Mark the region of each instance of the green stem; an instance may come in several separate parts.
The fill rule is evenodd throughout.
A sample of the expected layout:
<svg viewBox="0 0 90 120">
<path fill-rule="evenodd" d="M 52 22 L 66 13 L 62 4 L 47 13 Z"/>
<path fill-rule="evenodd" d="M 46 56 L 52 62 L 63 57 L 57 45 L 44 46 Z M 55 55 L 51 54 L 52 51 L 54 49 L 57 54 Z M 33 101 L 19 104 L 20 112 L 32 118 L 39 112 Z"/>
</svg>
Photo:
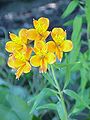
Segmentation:
<svg viewBox="0 0 90 120">
<path fill-rule="evenodd" d="M 88 22 L 87 29 L 87 36 L 88 42 L 89 54 L 90 52 L 90 24 Z M 90 53 L 89 55 L 89 61 L 90 59 Z"/>
<path fill-rule="evenodd" d="M 55 85 L 56 83 L 56 87 L 57 89 L 59 94 L 59 98 L 58 98 L 61 103 L 62 104 L 65 115 L 65 120 L 68 120 L 68 117 L 66 108 L 63 95 L 61 91 L 60 87 L 56 78 L 54 70 L 52 64 L 51 66 L 52 74 L 54 79 Z"/>
</svg>

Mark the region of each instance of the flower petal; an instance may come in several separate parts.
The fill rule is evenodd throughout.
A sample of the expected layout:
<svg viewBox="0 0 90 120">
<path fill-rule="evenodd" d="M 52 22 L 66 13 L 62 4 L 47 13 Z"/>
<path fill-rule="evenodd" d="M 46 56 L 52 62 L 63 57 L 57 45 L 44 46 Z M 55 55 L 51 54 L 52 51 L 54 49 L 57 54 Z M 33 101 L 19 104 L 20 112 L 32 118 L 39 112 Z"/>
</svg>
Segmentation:
<svg viewBox="0 0 90 120">
<path fill-rule="evenodd" d="M 29 60 L 32 52 L 32 48 L 27 48 L 26 55 L 25 53 L 26 60 Z"/>
<path fill-rule="evenodd" d="M 31 65 L 35 67 L 39 67 L 40 65 L 40 57 L 37 55 L 35 55 L 31 57 L 30 61 Z"/>
<path fill-rule="evenodd" d="M 22 44 L 22 42 L 20 38 L 16 35 L 14 33 L 10 33 L 10 37 L 12 41 L 18 44 Z"/>
<path fill-rule="evenodd" d="M 43 38 L 39 39 L 43 41 L 47 39 L 46 38 L 49 36 L 50 32 L 51 31 L 47 31 L 45 32 L 40 36 Z"/>
<path fill-rule="evenodd" d="M 41 55 L 39 54 L 44 54 L 42 55 L 46 54 L 47 50 L 47 46 L 45 42 L 43 41 L 38 41 L 40 42 L 36 42 L 34 45 L 34 51 L 35 53 Z"/>
<path fill-rule="evenodd" d="M 61 44 L 61 48 L 64 52 L 68 52 L 72 50 L 73 46 L 72 41 L 68 40 L 66 40 Z"/>
<path fill-rule="evenodd" d="M 12 55 L 11 55 L 8 60 L 8 66 L 12 68 L 16 69 L 23 65 L 24 64 L 21 60 L 17 59 Z"/>
<path fill-rule="evenodd" d="M 66 32 L 61 28 L 54 28 L 51 33 L 51 35 L 53 39 L 57 44 L 61 44 L 63 40 L 64 40 L 66 36 Z"/>
<path fill-rule="evenodd" d="M 28 30 L 26 29 L 21 29 L 19 32 L 19 36 L 23 43 L 27 44 L 28 36 Z"/>
<path fill-rule="evenodd" d="M 11 53 L 15 51 L 15 50 L 19 50 L 22 49 L 22 45 L 16 44 L 16 43 L 12 41 L 8 41 L 10 42 L 7 42 L 5 47 L 6 51 L 11 52 Z"/>
<path fill-rule="evenodd" d="M 40 60 L 40 65 L 39 72 L 42 73 L 47 71 L 47 59 L 43 58 Z"/>
<path fill-rule="evenodd" d="M 35 28 L 39 33 L 43 33 L 48 29 L 49 25 L 49 19 L 47 18 L 42 17 L 37 20 L 33 20 L 33 23 Z"/>
<path fill-rule="evenodd" d="M 27 62 L 25 63 L 21 66 L 19 67 L 16 73 L 16 79 L 19 79 L 22 73 L 26 73 L 30 72 L 31 68 L 30 64 Z"/>
<path fill-rule="evenodd" d="M 48 48 L 48 51 L 51 52 L 55 52 L 56 48 L 55 42 L 51 41 L 50 41 L 46 43 Z"/>
<path fill-rule="evenodd" d="M 23 69 L 23 72 L 26 73 L 30 72 L 31 68 L 31 66 L 29 62 L 26 62 L 26 63 Z"/>
<path fill-rule="evenodd" d="M 55 57 L 54 53 L 49 53 L 51 52 L 47 53 L 47 56 L 46 54 L 48 64 L 52 64 L 56 62 L 56 55 Z"/>
<path fill-rule="evenodd" d="M 40 40 L 42 38 L 39 34 L 35 29 L 29 29 L 28 32 L 28 39 L 31 40 Z"/>
<path fill-rule="evenodd" d="M 63 52 L 58 48 L 56 50 L 56 55 L 58 59 L 58 61 L 59 59 L 61 63 L 61 61 L 63 56 Z"/>
</svg>

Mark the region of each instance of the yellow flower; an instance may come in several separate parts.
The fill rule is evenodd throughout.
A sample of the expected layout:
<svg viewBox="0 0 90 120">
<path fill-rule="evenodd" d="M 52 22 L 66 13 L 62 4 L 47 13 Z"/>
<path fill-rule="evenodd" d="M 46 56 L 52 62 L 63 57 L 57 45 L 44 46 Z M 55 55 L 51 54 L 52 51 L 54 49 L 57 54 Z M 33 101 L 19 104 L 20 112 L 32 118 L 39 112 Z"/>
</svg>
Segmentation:
<svg viewBox="0 0 90 120">
<path fill-rule="evenodd" d="M 36 67 L 40 67 L 39 71 L 42 73 L 47 71 L 48 64 L 52 64 L 56 61 L 56 57 L 55 57 L 54 53 L 50 52 L 48 52 L 47 46 L 45 42 L 41 41 L 42 42 L 38 42 L 36 46 L 34 47 L 34 51 L 36 55 L 32 56 L 30 60 L 31 65 Z"/>
<path fill-rule="evenodd" d="M 11 41 L 7 42 L 5 48 L 8 52 L 12 53 L 17 50 L 19 51 L 22 50 L 25 45 L 26 44 L 27 44 L 28 37 L 27 32 L 28 34 L 28 30 L 26 29 L 21 29 L 19 32 L 19 36 L 15 35 L 16 34 L 10 33 L 10 35 Z"/>
<path fill-rule="evenodd" d="M 22 73 L 26 73 L 30 72 L 31 68 L 30 62 L 29 61 L 32 50 L 31 48 L 27 48 L 26 52 L 20 52 L 16 51 L 15 53 L 11 54 L 8 60 L 8 66 L 16 70 L 17 71 L 16 74 L 16 78 L 19 78 L 20 77 Z"/>
<path fill-rule="evenodd" d="M 55 52 L 58 59 L 61 61 L 63 56 L 63 52 L 68 52 L 72 50 L 73 46 L 72 41 L 68 40 L 66 40 L 66 31 L 65 31 L 61 28 L 54 28 L 51 33 L 51 35 L 53 39 L 53 41 L 49 41 L 47 44 L 48 48 L 48 51 L 53 52 Z"/>
<path fill-rule="evenodd" d="M 49 26 L 49 19 L 47 18 L 42 17 L 37 20 L 33 20 L 33 23 L 35 28 L 31 29 L 29 29 L 28 34 L 29 40 L 33 40 L 37 41 L 42 40 L 43 41 L 47 38 L 50 33 L 48 30 L 47 32 L 47 30 Z"/>
</svg>

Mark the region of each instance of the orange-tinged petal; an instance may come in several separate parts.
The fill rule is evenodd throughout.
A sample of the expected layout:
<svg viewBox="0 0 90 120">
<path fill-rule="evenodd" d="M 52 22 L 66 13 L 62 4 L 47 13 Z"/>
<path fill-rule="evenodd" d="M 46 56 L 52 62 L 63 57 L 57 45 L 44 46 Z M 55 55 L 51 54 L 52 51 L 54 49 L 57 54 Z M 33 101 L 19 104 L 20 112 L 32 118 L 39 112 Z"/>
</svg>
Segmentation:
<svg viewBox="0 0 90 120">
<path fill-rule="evenodd" d="M 27 48 L 26 55 L 25 53 L 26 60 L 29 60 L 32 52 L 32 48 Z"/>
<path fill-rule="evenodd" d="M 24 62 L 26 61 L 25 54 L 22 53 L 18 51 L 17 51 L 13 53 L 16 59 L 18 59 Z"/>
<path fill-rule="evenodd" d="M 12 41 L 8 41 L 10 42 L 7 42 L 5 47 L 6 51 L 10 52 L 14 52 L 16 50 L 21 50 L 22 49 L 22 45 L 16 44 L 16 43 Z"/>
<path fill-rule="evenodd" d="M 39 41 L 41 42 L 36 42 L 35 46 L 34 47 L 34 52 L 37 54 L 43 54 L 43 56 L 46 52 L 47 54 L 47 46 L 45 42 L 43 41 Z"/>
<path fill-rule="evenodd" d="M 24 64 L 23 63 L 21 60 L 17 59 L 12 55 L 11 55 L 8 60 L 8 66 L 12 68 L 16 69 Z"/>
<path fill-rule="evenodd" d="M 33 20 L 33 23 L 35 28 L 39 33 L 43 33 L 48 29 L 49 25 L 49 19 L 44 17 L 42 17 L 37 20 Z"/>
<path fill-rule="evenodd" d="M 15 75 L 16 75 L 16 79 L 19 79 L 21 75 L 23 72 L 23 67 L 25 66 L 25 62 L 24 65 L 23 65 L 17 69 L 17 71 Z"/>
<path fill-rule="evenodd" d="M 27 44 L 28 36 L 28 30 L 26 29 L 21 29 L 19 32 L 19 36 L 23 43 Z"/>
<path fill-rule="evenodd" d="M 48 64 L 52 64 L 56 62 L 56 55 L 55 57 L 54 53 L 49 52 L 49 54 L 48 52 L 46 56 Z"/>
<path fill-rule="evenodd" d="M 26 63 L 23 69 L 23 72 L 26 73 L 30 72 L 31 68 L 31 66 L 29 62 L 26 62 Z"/>
<path fill-rule="evenodd" d="M 28 39 L 31 40 L 40 40 L 42 38 L 39 34 L 35 29 L 29 29 L 28 32 Z"/>
<path fill-rule="evenodd" d="M 63 56 L 63 52 L 58 48 L 56 50 L 56 55 L 58 59 L 58 61 L 59 59 L 61 63 L 61 61 Z"/>
<path fill-rule="evenodd" d="M 66 40 L 61 44 L 61 48 L 64 52 L 68 52 L 72 50 L 73 46 L 72 41 L 68 40 Z"/>
<path fill-rule="evenodd" d="M 47 71 L 47 59 L 43 58 L 40 60 L 40 65 L 39 72 L 42 73 Z"/>
<path fill-rule="evenodd" d="M 47 39 L 46 38 L 49 36 L 50 32 L 51 31 L 47 31 L 45 32 L 40 36 L 43 38 L 39 39 L 43 41 Z"/>
<path fill-rule="evenodd" d="M 51 52 L 55 52 L 56 48 L 56 46 L 55 42 L 51 41 L 50 41 L 46 43 L 48 48 L 48 51 Z"/>
<path fill-rule="evenodd" d="M 63 40 L 64 40 L 66 36 L 66 32 L 61 28 L 54 28 L 51 33 L 51 35 L 53 39 L 57 44 L 61 44 Z"/>
<path fill-rule="evenodd" d="M 25 63 L 20 67 L 18 69 L 16 73 L 16 79 L 19 79 L 22 73 L 26 73 L 30 72 L 31 68 L 30 64 L 27 62 Z"/>
<path fill-rule="evenodd" d="M 40 56 L 36 55 L 35 55 L 31 57 L 30 61 L 31 65 L 35 67 L 39 67 L 40 65 L 40 59 L 41 61 Z"/>
</svg>

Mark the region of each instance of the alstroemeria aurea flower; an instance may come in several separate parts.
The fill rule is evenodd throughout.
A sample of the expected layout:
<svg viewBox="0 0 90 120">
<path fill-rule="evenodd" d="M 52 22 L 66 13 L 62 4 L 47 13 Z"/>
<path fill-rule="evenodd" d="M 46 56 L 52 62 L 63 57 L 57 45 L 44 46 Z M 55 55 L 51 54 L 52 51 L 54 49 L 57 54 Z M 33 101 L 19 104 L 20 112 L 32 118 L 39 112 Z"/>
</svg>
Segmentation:
<svg viewBox="0 0 90 120">
<path fill-rule="evenodd" d="M 68 52 L 72 50 L 73 46 L 72 41 L 68 40 L 66 40 L 66 31 L 65 31 L 61 28 L 54 28 L 51 33 L 51 35 L 53 39 L 53 41 L 49 41 L 47 44 L 48 46 L 48 50 L 51 52 L 55 52 L 58 59 L 61 61 L 63 56 L 63 52 Z"/>
<path fill-rule="evenodd" d="M 19 52 L 17 51 L 9 56 L 8 62 L 8 66 L 16 70 L 16 78 L 20 79 L 18 78 L 20 77 L 22 73 L 26 73 L 30 72 L 31 68 L 30 61 L 29 63 L 30 57 L 32 50 L 31 48 L 27 48 L 27 51 L 25 52 Z"/>
<path fill-rule="evenodd" d="M 47 44 L 45 42 L 41 41 L 42 42 L 38 42 L 36 46 L 34 47 L 34 51 L 36 55 L 32 56 L 30 60 L 31 65 L 36 67 L 40 67 L 39 70 L 41 73 L 48 71 L 47 70 L 48 64 L 52 64 L 56 61 L 56 57 L 55 57 L 54 53 L 50 52 L 48 52 Z"/>
<path fill-rule="evenodd" d="M 27 42 L 28 38 L 28 30 L 26 29 L 22 29 L 19 31 L 19 35 L 18 36 L 13 33 L 10 33 L 10 35 L 11 41 L 7 42 L 5 48 L 8 52 L 12 53 L 17 50 L 19 51 L 22 50 L 25 45 L 27 45 L 28 40 Z"/>
<path fill-rule="evenodd" d="M 28 34 L 30 40 L 40 41 L 41 39 L 43 41 L 49 36 L 50 32 L 48 31 L 47 30 L 49 26 L 49 19 L 47 18 L 42 17 L 37 20 L 33 20 L 33 23 L 35 28 L 29 29 Z"/>
</svg>

